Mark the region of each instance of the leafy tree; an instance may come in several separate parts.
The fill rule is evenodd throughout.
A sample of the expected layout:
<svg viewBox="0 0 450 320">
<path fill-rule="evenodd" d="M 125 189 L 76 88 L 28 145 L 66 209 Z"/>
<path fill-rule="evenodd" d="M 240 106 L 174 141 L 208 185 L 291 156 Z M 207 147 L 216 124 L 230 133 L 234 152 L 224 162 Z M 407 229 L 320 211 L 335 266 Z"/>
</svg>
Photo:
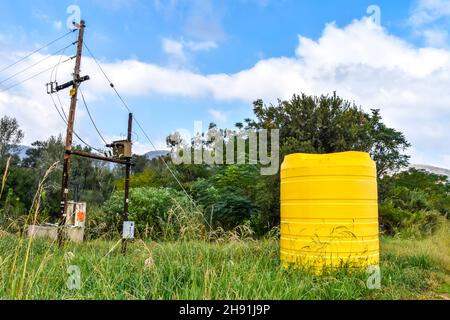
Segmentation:
<svg viewBox="0 0 450 320">
<path fill-rule="evenodd" d="M 448 195 L 450 191 L 450 182 L 447 176 L 443 175 L 439 175 L 422 170 L 418 170 L 414 168 L 412 168 L 407 171 L 403 171 L 393 176 L 395 180 L 397 185 L 411 189 L 417 189 L 422 190 L 429 194 L 431 193 L 436 194 Z"/>
<path fill-rule="evenodd" d="M 380 198 L 381 203 L 389 201 L 393 201 L 395 205 L 413 211 L 419 209 L 436 210 L 443 215 L 448 215 L 450 212 L 450 182 L 447 176 L 434 174 L 423 170 L 419 170 L 412 168 L 407 171 L 400 172 L 391 176 L 386 176 L 381 179 L 380 185 L 384 187 L 382 195 Z M 411 205 L 411 197 L 416 205 Z"/>
<path fill-rule="evenodd" d="M 160 187 L 164 185 L 163 179 L 161 175 L 158 171 L 153 168 L 145 168 L 143 171 L 136 174 L 133 174 L 130 178 L 130 188 L 151 187 Z M 115 182 L 115 186 L 117 190 L 124 190 L 124 182 L 125 184 L 124 178 Z"/>
<path fill-rule="evenodd" d="M 231 229 L 241 224 L 250 219 L 255 212 L 253 205 L 250 199 L 243 194 L 238 190 L 233 190 L 228 187 L 224 188 L 216 185 L 211 180 L 199 179 L 192 185 L 192 192 L 197 203 L 197 204 L 201 206 L 204 212 L 205 218 L 211 226 L 215 227 L 219 226 L 225 229 Z"/>
<path fill-rule="evenodd" d="M 409 158 L 410 157 L 402 153 L 411 145 L 406 140 L 405 136 L 401 133 L 392 128 L 388 128 L 382 121 L 379 110 L 372 110 L 372 114 L 369 118 L 369 141 L 370 148 L 365 150 L 370 152 L 377 165 L 378 176 L 383 176 L 390 172 L 396 172 L 408 165 Z"/>
<path fill-rule="evenodd" d="M 215 226 L 220 226 L 226 229 L 233 228 L 250 220 L 257 221 L 267 208 L 263 199 L 267 199 L 264 192 L 266 188 L 265 181 L 261 176 L 257 166 L 249 165 L 225 165 L 217 168 L 216 173 L 207 179 L 203 178 L 197 180 L 192 186 L 192 194 L 197 203 L 202 206 L 207 220 Z"/>
<path fill-rule="evenodd" d="M 251 218 L 253 211 L 253 205 L 249 199 L 241 195 L 231 192 L 222 193 L 218 200 L 211 209 L 210 213 L 212 221 L 226 229 L 230 229 L 242 224 Z"/>
<path fill-rule="evenodd" d="M 350 151 L 360 151 L 369 152 L 377 163 L 379 178 L 408 164 L 408 157 L 402 153 L 409 145 L 403 134 L 391 128 L 386 127 L 381 121 L 379 110 L 372 110 L 370 114 L 353 104 L 339 97 L 335 93 L 331 96 L 325 95 L 318 97 L 302 94 L 293 96 L 289 101 L 278 101 L 277 105 L 265 105 L 261 99 L 253 103 L 255 119 L 245 119 L 244 123 L 236 123 L 237 128 L 256 129 L 280 129 L 280 156 L 283 160 L 285 155 L 293 153 L 328 153 Z M 262 177 L 269 189 L 262 189 L 259 198 L 263 199 L 266 197 L 264 205 L 266 211 L 258 225 L 269 224 L 269 228 L 278 224 L 279 220 L 279 172 L 276 176 Z"/>
<path fill-rule="evenodd" d="M 254 101 L 254 113 L 257 120 L 245 119 L 247 128 L 262 129 L 280 129 L 280 142 L 281 156 L 296 152 L 321 153 L 328 153 L 348 151 L 362 151 L 369 152 L 377 163 L 378 173 L 380 177 L 389 172 L 398 170 L 408 164 L 408 156 L 402 153 L 410 146 L 402 133 L 387 127 L 381 121 L 379 110 L 372 110 L 371 114 L 366 113 L 359 107 L 339 97 L 335 93 L 331 96 L 325 95 L 318 97 L 303 95 L 294 95 L 290 101 L 279 101 L 277 105 L 265 106 L 262 100 Z"/>
<path fill-rule="evenodd" d="M 0 162 L 1 168 L 5 162 L 7 157 L 13 155 L 17 152 L 18 144 L 20 144 L 24 136 L 24 134 L 15 118 L 11 118 L 7 116 L 5 116 L 0 119 Z"/>
<path fill-rule="evenodd" d="M 31 147 L 26 152 L 26 156 L 22 162 L 22 166 L 28 168 L 33 168 L 38 175 L 43 175 L 46 171 L 52 164 L 56 162 L 61 161 L 64 153 L 64 143 L 63 139 L 61 135 L 57 136 L 58 137 L 53 136 L 45 141 L 36 141 L 32 143 Z"/>
<path fill-rule="evenodd" d="M 447 176 L 441 176 L 421 170 L 411 169 L 389 176 L 382 177 L 380 185 L 384 187 L 381 193 L 380 202 L 380 213 L 382 230 L 388 234 L 394 234 L 408 230 L 415 230 L 414 236 L 418 236 L 429 233 L 436 227 L 437 219 L 438 216 L 448 216 L 450 212 L 450 199 L 449 195 L 450 183 Z"/>
<path fill-rule="evenodd" d="M 43 208 L 43 215 L 55 216 L 59 213 L 62 169 L 61 163 L 63 155 L 63 148 L 64 144 L 62 136 L 60 134 L 57 138 L 53 136 L 45 141 L 35 141 L 27 151 L 26 156 L 22 161 L 22 167 L 17 169 L 18 171 L 27 172 L 29 175 L 26 180 L 19 178 L 14 183 L 17 193 L 17 186 L 28 185 L 31 183 L 31 187 L 28 192 L 21 196 L 26 205 L 30 206 L 39 181 L 51 165 L 59 161 L 60 165 L 50 174 L 47 180 L 48 187 L 46 193 L 46 199 L 42 206 Z"/>
<path fill-rule="evenodd" d="M 16 192 L 21 189 L 29 189 L 21 196 L 24 202 L 29 206 L 38 182 L 38 181 L 52 164 L 58 161 L 60 162 L 60 166 L 50 174 L 47 180 L 48 187 L 46 200 L 43 205 L 43 215 L 47 214 L 56 217 L 59 211 L 60 203 L 60 194 L 62 171 L 62 163 L 64 151 L 64 141 L 60 134 L 57 138 L 53 136 L 45 141 L 37 141 L 32 144 L 32 148 L 28 149 L 26 158 L 22 162 L 22 167 L 15 169 L 19 172 L 17 178 L 12 182 Z M 71 174 L 69 182 L 69 198 L 78 201 L 84 201 L 88 202 L 90 206 L 97 205 L 102 205 L 109 197 L 114 188 L 114 184 L 115 176 L 108 164 L 98 161 L 80 157 L 73 156 L 71 163 Z M 84 148 L 78 145 L 73 148 L 91 153 L 90 148 Z M 27 177 L 22 177 L 26 173 Z M 28 187 L 21 187 L 24 185 Z"/>
<path fill-rule="evenodd" d="M 133 155 L 132 160 L 133 165 L 132 170 L 133 173 L 136 174 L 144 172 L 148 167 L 148 165 L 150 162 L 145 155 Z"/>
</svg>

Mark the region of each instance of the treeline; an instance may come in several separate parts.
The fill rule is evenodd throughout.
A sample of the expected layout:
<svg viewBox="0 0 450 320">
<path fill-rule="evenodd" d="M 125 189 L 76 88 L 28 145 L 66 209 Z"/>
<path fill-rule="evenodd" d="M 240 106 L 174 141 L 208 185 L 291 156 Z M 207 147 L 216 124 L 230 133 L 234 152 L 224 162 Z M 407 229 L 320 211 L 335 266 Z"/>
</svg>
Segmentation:
<svg viewBox="0 0 450 320">
<path fill-rule="evenodd" d="M 404 171 L 410 158 L 404 153 L 410 145 L 402 133 L 385 125 L 378 110 L 365 111 L 360 107 L 333 94 L 319 97 L 303 95 L 295 95 L 289 100 L 267 105 L 260 99 L 253 104 L 254 118 L 238 123 L 233 130 L 254 129 L 280 129 L 280 159 L 291 153 L 327 153 L 347 151 L 368 151 L 377 164 L 378 174 L 381 228 L 386 235 L 403 234 L 417 236 L 432 232 L 440 217 L 447 217 L 450 209 L 448 178 L 416 170 Z M 177 226 L 180 233 L 184 228 L 174 215 L 173 207 L 185 212 L 201 213 L 201 221 L 208 228 L 227 230 L 246 225 L 259 235 L 263 235 L 279 225 L 279 174 L 268 176 L 261 175 L 259 165 L 173 165 L 168 156 L 150 160 L 143 156 L 135 156 L 131 185 L 130 218 L 137 222 L 138 232 L 157 239 L 167 232 L 167 225 Z M 71 198 L 89 203 L 88 221 L 95 237 L 119 230 L 123 199 L 123 182 L 121 169 L 90 160 L 74 158 L 72 169 Z M 13 122 L 16 130 L 9 129 L 8 138 L 0 140 L 9 150 L 2 154 L 0 169 L 5 167 L 5 159 L 12 155 L 12 160 L 4 194 L 0 199 L 3 217 L 24 214 L 29 206 L 39 178 L 52 163 L 62 159 L 63 143 L 61 137 L 34 143 L 23 160 L 18 159 L 13 150 L 23 136 L 14 119 L 3 118 L 1 123 Z M 61 173 L 60 169 L 52 173 L 44 197 L 44 209 L 41 217 L 47 217 L 58 211 Z M 177 177 L 178 181 L 173 178 L 164 161 L 168 164 Z M 211 123 L 210 128 L 226 131 Z M 168 147 L 174 147 L 173 143 L 168 139 Z M 209 143 L 207 137 L 203 137 L 205 145 Z"/>
<path fill-rule="evenodd" d="M 0 121 L 0 166 L 4 179 L 1 187 L 0 202 L 0 221 L 4 225 L 14 224 L 15 220 L 27 214 L 30 209 L 40 181 L 49 168 L 55 163 L 59 163 L 47 178 L 44 191 L 40 196 L 41 200 L 40 220 L 54 222 L 58 213 L 61 193 L 62 163 L 64 148 L 64 142 L 62 136 L 52 137 L 45 141 L 36 141 L 26 150 L 26 154 L 19 154 L 24 151 L 19 145 L 24 135 L 16 120 L 5 116 Z M 83 158 L 73 157 L 71 166 L 70 199 L 87 202 L 94 205 L 100 206 L 109 198 L 114 189 L 114 181 L 118 179 L 119 173 L 104 163 Z M 90 148 L 77 145 L 73 148 L 89 152 Z"/>
</svg>

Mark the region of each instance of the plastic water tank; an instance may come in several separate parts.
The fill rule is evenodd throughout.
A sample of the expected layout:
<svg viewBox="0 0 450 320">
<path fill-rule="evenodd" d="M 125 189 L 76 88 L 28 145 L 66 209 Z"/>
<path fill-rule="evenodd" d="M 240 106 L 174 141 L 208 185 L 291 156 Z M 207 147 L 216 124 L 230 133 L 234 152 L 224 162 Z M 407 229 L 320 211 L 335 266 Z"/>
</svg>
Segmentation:
<svg viewBox="0 0 450 320">
<path fill-rule="evenodd" d="M 339 267 L 362 268 L 379 264 L 379 236 L 376 167 L 375 163 L 367 153 L 357 152 L 345 152 L 341 153 L 317 155 L 307 154 L 294 154 L 286 156 L 281 167 L 281 235 L 280 245 L 281 259 L 283 265 L 295 265 L 320 270 Z"/>
</svg>

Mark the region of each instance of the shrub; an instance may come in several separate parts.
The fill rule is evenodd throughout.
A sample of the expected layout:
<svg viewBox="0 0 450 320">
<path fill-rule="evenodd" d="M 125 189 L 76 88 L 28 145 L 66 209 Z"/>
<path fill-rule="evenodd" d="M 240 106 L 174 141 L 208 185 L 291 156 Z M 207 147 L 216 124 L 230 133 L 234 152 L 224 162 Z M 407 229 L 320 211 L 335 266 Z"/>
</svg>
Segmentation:
<svg viewBox="0 0 450 320">
<path fill-rule="evenodd" d="M 391 235 L 398 234 L 404 237 L 420 237 L 428 235 L 434 231 L 439 223 L 439 216 L 447 217 L 450 210 L 450 198 L 448 194 L 450 184 L 446 176 L 441 176 L 415 169 L 411 169 L 391 176 L 385 176 L 379 182 L 379 190 L 381 227 L 384 232 Z"/>
<path fill-rule="evenodd" d="M 146 237 L 160 238 L 164 235 L 170 234 L 174 235 L 184 227 L 180 223 L 182 213 L 186 218 L 190 217 L 193 219 L 198 220 L 199 213 L 194 209 L 192 204 L 187 196 L 181 192 L 167 188 L 141 187 L 143 188 L 135 188 L 130 190 L 129 220 L 134 221 L 137 232 Z M 123 209 L 124 195 L 123 191 L 116 191 L 102 208 L 106 214 L 104 217 L 108 226 L 113 229 L 120 231 L 122 219 Z M 170 220 L 173 230 L 169 232 L 167 229 L 167 224 Z M 187 220 L 183 216 L 183 221 Z"/>
<path fill-rule="evenodd" d="M 97 207 L 92 208 L 88 207 L 87 212 L 85 235 L 86 239 L 89 240 L 101 238 L 108 240 L 112 240 L 119 235 L 121 218 L 119 220 L 119 216 L 115 217 L 111 217 L 111 215 L 101 208 Z"/>
<path fill-rule="evenodd" d="M 227 230 L 231 230 L 239 225 L 243 224 L 251 218 L 253 210 L 252 202 L 243 194 L 242 190 L 231 189 L 230 187 L 217 187 L 212 183 L 204 179 L 199 179 L 192 185 L 192 192 L 196 200 L 205 213 L 205 217 L 210 224 L 215 227 L 221 227 Z"/>
<path fill-rule="evenodd" d="M 380 205 L 380 209 L 381 227 L 384 233 L 391 235 L 400 235 L 404 237 L 420 238 L 426 235 L 429 235 L 436 229 L 439 216 L 440 216 L 439 212 L 431 210 L 422 210 L 414 212 L 394 206 L 391 200 Z"/>
<path fill-rule="evenodd" d="M 418 190 L 411 190 L 405 187 L 396 187 L 393 192 L 393 194 L 391 197 L 394 205 L 401 208 L 415 212 L 421 210 L 431 210 L 433 209 L 430 204 L 424 191 Z"/>
<path fill-rule="evenodd" d="M 252 202 L 243 196 L 236 194 L 230 193 L 223 193 L 220 199 L 217 203 L 213 205 L 210 212 L 213 223 L 226 229 L 230 229 L 236 227 L 241 224 L 250 219 L 252 212 Z"/>
</svg>

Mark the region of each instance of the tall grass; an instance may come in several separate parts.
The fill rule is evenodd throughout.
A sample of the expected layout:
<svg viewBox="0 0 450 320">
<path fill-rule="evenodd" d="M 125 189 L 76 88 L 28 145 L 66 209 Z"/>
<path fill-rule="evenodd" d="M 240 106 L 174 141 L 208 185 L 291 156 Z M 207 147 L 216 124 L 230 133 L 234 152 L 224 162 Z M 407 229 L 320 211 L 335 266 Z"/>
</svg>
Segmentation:
<svg viewBox="0 0 450 320">
<path fill-rule="evenodd" d="M 0 199 L 1 199 L 5 185 L 6 185 L 7 177 L 8 177 L 9 169 L 11 158 L 10 156 L 7 160 L 6 164 L 2 178 L 2 182 L 0 190 Z"/>
<path fill-rule="evenodd" d="M 279 230 L 275 229 L 263 239 L 256 240 L 249 225 L 240 226 L 231 231 L 205 226 L 201 211 L 173 206 L 160 224 L 162 232 L 157 242 L 149 240 L 136 240 L 128 246 L 128 251 L 125 256 L 120 253 L 120 235 L 115 233 L 80 244 L 68 243 L 61 249 L 52 241 L 44 239 L 24 238 L 23 234 L 12 235 L 0 233 L 0 299 L 296 299 L 406 299 L 447 297 L 449 285 L 450 245 L 448 220 L 443 219 L 438 230 L 429 238 L 414 240 L 382 238 L 382 290 L 369 290 L 366 285 L 367 277 L 365 270 L 353 272 L 342 270 L 319 276 L 300 270 L 282 268 L 279 258 Z M 35 223 L 39 214 L 41 200 L 48 174 L 55 168 L 56 164 L 46 172 L 39 184 L 26 223 Z M 67 285 L 69 266 L 78 266 L 81 272 L 81 290 L 70 290 Z M 152 235 L 151 226 L 147 226 L 137 236 L 146 239 Z M 97 223 L 100 233 L 103 227 Z"/>
<path fill-rule="evenodd" d="M 26 294 L 28 288 L 33 286 L 34 282 L 41 272 L 47 262 L 49 249 L 47 252 L 41 259 L 41 264 L 30 274 L 28 271 L 29 260 L 31 257 L 34 237 L 29 237 L 26 241 L 23 235 L 19 235 L 16 246 L 10 251 L 14 253 L 4 259 L 11 261 L 9 272 L 9 277 L 4 285 L 10 298 L 22 299 Z M 39 182 L 38 187 L 33 199 L 32 205 L 31 207 L 23 229 L 25 233 L 27 224 L 35 224 L 40 210 L 42 195 L 45 189 L 45 184 L 48 177 L 53 170 L 57 167 L 58 162 L 51 165 Z"/>
<path fill-rule="evenodd" d="M 21 274 L 11 273 L 12 253 L 21 241 L 15 236 L 0 237 L 0 298 L 7 299 L 226 299 L 394 299 L 438 298 L 435 293 L 442 285 L 434 275 L 439 272 L 445 275 L 445 270 L 436 263 L 433 257 L 403 248 L 401 254 L 386 249 L 382 261 L 382 290 L 369 290 L 366 285 L 367 276 L 364 271 L 349 274 L 343 271 L 320 277 L 298 270 L 285 269 L 280 266 L 278 241 L 273 239 L 254 241 L 232 241 L 224 243 L 213 243 L 205 241 L 155 242 L 136 241 L 130 245 L 126 256 L 121 255 L 119 250 L 111 250 L 118 242 L 98 240 L 80 244 L 68 244 L 61 251 L 55 243 L 41 239 L 34 241 L 26 274 L 26 280 L 20 294 L 19 289 L 12 292 L 10 282 L 21 278 Z M 69 290 L 66 284 L 68 278 L 67 269 L 69 265 L 77 265 L 81 271 L 81 290 Z M 16 264 L 22 265 L 27 251 L 22 244 Z"/>
<path fill-rule="evenodd" d="M 43 239 L 36 239 L 31 244 L 30 250 L 19 236 L 0 236 L 0 298 L 5 299 L 431 299 L 447 297 L 448 282 L 448 222 L 433 237 L 421 240 L 382 239 L 382 290 L 369 290 L 366 285 L 367 274 L 363 271 L 349 273 L 344 270 L 322 276 L 317 276 L 301 270 L 284 269 L 280 264 L 278 242 L 276 238 L 253 240 L 230 233 L 224 233 L 224 238 L 196 240 L 170 241 L 159 242 L 136 240 L 128 246 L 129 250 L 125 256 L 120 253 L 120 241 L 95 240 L 79 244 L 68 243 L 61 250 L 54 242 Z M 68 278 L 67 269 L 69 265 L 77 265 L 81 271 L 81 290 L 69 290 L 66 284 Z M 23 267 L 28 258 L 25 274 Z M 17 285 L 23 280 L 22 286 Z"/>
</svg>

